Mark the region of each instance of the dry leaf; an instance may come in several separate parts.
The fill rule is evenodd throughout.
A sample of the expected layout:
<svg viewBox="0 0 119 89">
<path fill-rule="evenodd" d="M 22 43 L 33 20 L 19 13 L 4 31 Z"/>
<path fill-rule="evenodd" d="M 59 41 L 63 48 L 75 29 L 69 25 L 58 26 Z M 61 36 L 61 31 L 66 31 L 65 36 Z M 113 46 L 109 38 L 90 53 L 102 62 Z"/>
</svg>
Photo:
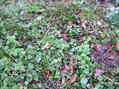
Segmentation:
<svg viewBox="0 0 119 89">
<path fill-rule="evenodd" d="M 118 52 L 114 50 L 113 51 L 113 46 L 110 44 L 96 44 L 96 48 L 95 46 L 93 54 L 92 57 L 92 59 L 101 64 L 103 64 L 108 67 L 113 67 L 111 68 L 115 67 L 119 67 L 119 59 Z"/>
<path fill-rule="evenodd" d="M 89 22 L 85 20 L 81 25 L 82 28 L 86 29 L 89 24 Z"/>
<path fill-rule="evenodd" d="M 72 72 L 73 72 L 73 65 L 71 64 L 65 64 L 64 67 L 61 68 L 61 74 L 66 74 Z"/>
<path fill-rule="evenodd" d="M 78 75 L 77 74 L 73 74 L 70 79 L 70 83 L 74 83 L 78 77 Z"/>
<path fill-rule="evenodd" d="M 52 76 L 52 72 L 49 70 L 45 70 L 44 73 L 44 77 L 46 78 L 50 78 L 48 77 Z"/>
<path fill-rule="evenodd" d="M 74 68 L 75 67 L 71 64 L 69 64 L 71 74 L 72 72 L 73 74 Z"/>
</svg>

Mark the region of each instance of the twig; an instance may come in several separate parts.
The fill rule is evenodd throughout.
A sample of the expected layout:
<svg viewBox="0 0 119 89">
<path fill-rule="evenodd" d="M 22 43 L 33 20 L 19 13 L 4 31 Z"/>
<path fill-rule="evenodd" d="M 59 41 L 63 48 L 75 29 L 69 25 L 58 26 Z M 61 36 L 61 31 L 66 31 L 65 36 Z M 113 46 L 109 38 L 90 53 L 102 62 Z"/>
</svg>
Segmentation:
<svg viewBox="0 0 119 89">
<path fill-rule="evenodd" d="M 114 81 L 110 78 L 106 76 L 104 77 L 113 83 L 117 85 L 119 85 L 119 82 L 116 82 Z"/>
</svg>

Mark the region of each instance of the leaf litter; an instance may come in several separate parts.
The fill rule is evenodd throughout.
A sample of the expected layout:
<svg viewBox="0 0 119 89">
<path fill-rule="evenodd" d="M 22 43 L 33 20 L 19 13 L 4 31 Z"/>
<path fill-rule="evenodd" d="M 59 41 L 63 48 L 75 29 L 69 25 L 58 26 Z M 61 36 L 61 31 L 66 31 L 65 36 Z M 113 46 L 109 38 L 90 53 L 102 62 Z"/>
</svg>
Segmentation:
<svg viewBox="0 0 119 89">
<path fill-rule="evenodd" d="M 119 53 L 112 48 L 114 47 L 110 44 L 96 44 L 94 47 L 94 49 L 92 55 L 92 59 L 98 63 L 103 64 L 103 65 L 108 67 L 111 68 L 118 68 L 119 66 Z"/>
</svg>

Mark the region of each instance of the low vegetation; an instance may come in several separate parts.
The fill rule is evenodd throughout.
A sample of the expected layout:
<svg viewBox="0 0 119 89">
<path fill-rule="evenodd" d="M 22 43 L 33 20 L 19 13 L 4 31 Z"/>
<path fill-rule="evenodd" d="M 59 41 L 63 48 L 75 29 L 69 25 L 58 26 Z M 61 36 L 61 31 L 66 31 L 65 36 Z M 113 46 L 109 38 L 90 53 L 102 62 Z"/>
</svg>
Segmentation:
<svg viewBox="0 0 119 89">
<path fill-rule="evenodd" d="M 2 0 L 0 8 L 0 81 L 0 89 L 107 89 L 118 89 L 119 87 L 119 53 L 119 13 L 109 14 L 116 11 L 108 11 L 109 7 L 103 8 L 105 7 L 96 7 L 95 9 L 84 5 L 80 2 L 75 3 L 66 6 L 62 5 L 49 6 L 45 4 L 41 3 L 25 3 L 21 2 L 19 3 L 3 2 L 6 0 Z"/>
</svg>

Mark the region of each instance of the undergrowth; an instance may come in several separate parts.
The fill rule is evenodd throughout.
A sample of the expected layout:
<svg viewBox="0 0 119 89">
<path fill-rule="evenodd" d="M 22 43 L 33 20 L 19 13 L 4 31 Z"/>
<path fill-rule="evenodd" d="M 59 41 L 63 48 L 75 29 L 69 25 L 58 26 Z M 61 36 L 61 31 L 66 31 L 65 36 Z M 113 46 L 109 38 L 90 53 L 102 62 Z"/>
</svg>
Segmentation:
<svg viewBox="0 0 119 89">
<path fill-rule="evenodd" d="M 0 81 L 1 79 L 0 85 L 0 89 L 107 89 L 105 88 L 112 89 L 119 89 L 118 78 L 118 69 L 111 69 L 109 68 L 105 70 L 101 64 L 99 64 L 93 60 L 91 56 L 96 43 L 108 44 L 110 41 L 113 46 L 119 41 L 119 34 L 118 36 L 119 31 L 118 27 L 114 27 L 115 25 L 111 27 L 108 23 L 104 24 L 97 22 L 102 21 L 101 16 L 98 16 L 99 13 L 98 10 L 103 14 L 103 9 L 96 10 L 89 8 L 82 8 L 80 4 L 74 4 L 68 7 L 64 8 L 49 7 L 45 5 L 41 4 L 11 4 L 0 8 Z M 105 72 L 96 76 L 96 69 L 106 71 Z M 117 51 L 119 46 L 113 47 Z M 112 16 L 115 18 L 117 16 Z M 118 25 L 118 22 L 115 24 Z M 113 22 L 114 18 L 111 22 Z"/>
</svg>

